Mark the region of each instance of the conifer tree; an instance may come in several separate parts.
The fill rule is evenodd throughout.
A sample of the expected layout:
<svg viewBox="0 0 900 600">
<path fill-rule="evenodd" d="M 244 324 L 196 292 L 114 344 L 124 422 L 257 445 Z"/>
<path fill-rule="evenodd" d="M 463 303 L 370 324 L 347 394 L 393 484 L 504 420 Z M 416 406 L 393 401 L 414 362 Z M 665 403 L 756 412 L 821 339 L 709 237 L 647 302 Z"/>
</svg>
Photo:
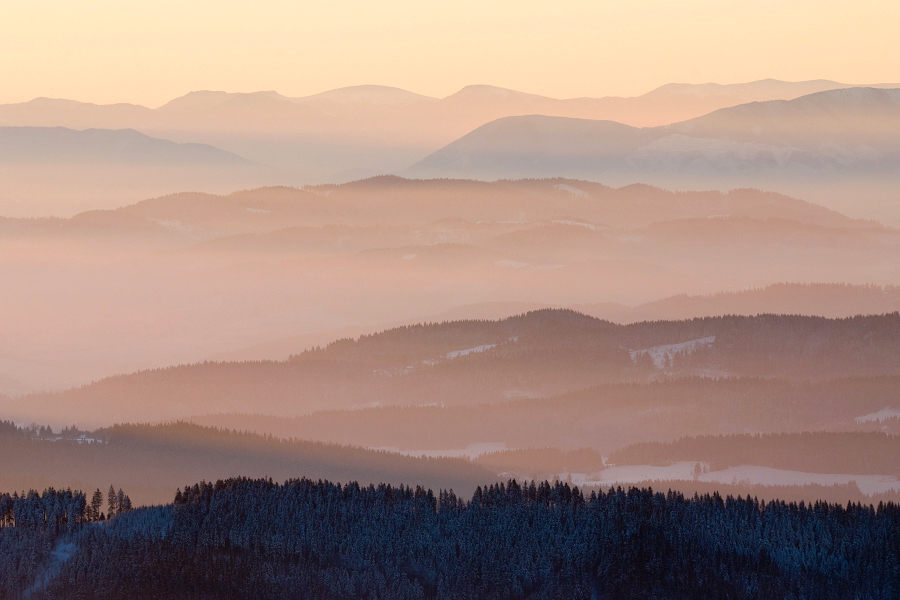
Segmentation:
<svg viewBox="0 0 900 600">
<path fill-rule="evenodd" d="M 90 505 L 90 513 L 88 521 L 96 521 L 100 520 L 101 509 L 103 502 L 102 492 L 97 488 L 93 494 Z"/>
<path fill-rule="evenodd" d="M 107 514 L 108 518 L 112 518 L 118 511 L 118 498 L 114 487 L 110 485 L 107 496 L 108 507 Z"/>
</svg>

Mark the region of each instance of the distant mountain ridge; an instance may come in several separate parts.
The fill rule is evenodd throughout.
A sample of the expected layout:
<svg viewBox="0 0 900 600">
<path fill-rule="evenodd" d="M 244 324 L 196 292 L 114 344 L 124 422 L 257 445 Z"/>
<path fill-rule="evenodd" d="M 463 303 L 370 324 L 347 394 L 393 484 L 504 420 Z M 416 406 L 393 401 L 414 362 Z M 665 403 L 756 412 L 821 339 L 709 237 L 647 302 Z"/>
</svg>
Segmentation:
<svg viewBox="0 0 900 600">
<path fill-rule="evenodd" d="M 762 101 L 790 101 L 812 93 L 847 90 L 853 86 L 832 81 L 787 82 L 765 80 L 743 84 L 668 84 L 641 96 L 557 99 L 486 85 L 471 85 L 441 99 L 386 86 L 366 85 L 341 88 L 295 99 L 271 91 L 244 93 L 194 91 L 154 109 L 130 104 L 100 105 L 44 98 L 0 106 L 0 126 L 130 130 L 179 143 L 202 143 L 240 156 L 270 169 L 263 173 L 242 176 L 211 174 L 179 179 L 184 189 L 221 193 L 227 180 L 233 189 L 273 185 L 302 185 L 346 182 L 377 175 L 407 173 L 415 177 L 508 178 L 558 176 L 597 180 L 610 184 L 648 183 L 674 189 L 728 189 L 738 187 L 762 187 L 801 196 L 779 179 L 770 185 L 756 177 L 774 170 L 792 177 L 811 174 L 841 177 L 849 167 L 857 175 L 891 144 L 891 131 L 873 131 L 885 141 L 880 145 L 852 139 L 786 146 L 784 136 L 738 139 L 728 132 L 743 126 L 733 114 L 724 130 L 712 120 L 696 121 L 720 109 Z M 85 179 L 76 174 L 58 178 L 35 172 L 24 178 L 14 172 L 0 172 L 0 214 L 31 216 L 71 214 L 78 211 L 41 208 L 45 204 L 60 206 L 67 195 L 87 209 L 106 208 L 119 197 L 131 202 L 141 197 L 119 186 L 116 173 L 96 173 Z M 162 184 L 166 177 L 132 177 L 145 181 L 144 197 L 179 191 L 174 183 Z M 874 166 L 876 173 L 890 172 L 895 164 L 889 156 Z M 456 158 L 447 154 L 477 138 L 482 149 L 465 148 Z M 555 155 L 535 151 L 535 137 L 549 144 Z M 823 184 L 825 193 L 842 194 L 829 181 Z M 706 138 L 687 130 L 707 127 Z M 666 133 L 644 130 L 672 125 Z M 40 180 L 39 189 L 29 189 L 28 181 Z M 802 198 L 822 202 L 813 194 L 804 192 Z M 853 205 L 843 204 L 841 210 L 852 213 Z M 490 149 L 503 137 L 508 143 Z M 871 89 L 886 89 L 890 84 L 878 84 Z M 871 211 L 860 215 L 883 218 Z"/>
<path fill-rule="evenodd" d="M 301 178 L 278 183 L 317 183 L 399 171 L 442 146 L 484 124 L 502 117 L 538 114 L 563 117 L 612 120 L 636 126 L 657 126 L 688 120 L 724 107 L 761 100 L 791 99 L 808 93 L 851 86 L 832 81 L 784 82 L 765 80 L 740 85 L 671 84 L 632 98 L 615 97 L 558 99 L 486 85 L 470 85 L 444 98 L 435 98 L 388 86 L 364 85 L 341 88 L 294 99 L 274 92 L 230 93 L 218 91 L 194 91 L 154 109 L 130 104 L 100 105 L 44 98 L 0 106 L 0 126 L 60 126 L 76 129 L 135 129 L 144 133 L 183 142 L 201 142 L 226 149 L 258 162 L 292 170 Z M 260 135 L 268 141 L 260 145 Z"/>
<path fill-rule="evenodd" d="M 595 114 L 589 117 L 590 111 L 608 111 L 607 119 L 614 119 L 617 106 L 630 101 L 639 103 L 674 98 L 718 99 L 722 105 L 711 108 L 706 105 L 699 110 L 706 112 L 731 105 L 779 99 L 788 100 L 821 91 L 861 87 L 827 80 L 792 82 L 767 79 L 753 82 L 737 84 L 665 84 L 642 95 L 631 97 L 606 96 L 597 98 L 583 97 L 559 99 L 488 85 L 469 85 L 443 98 L 432 97 L 389 86 L 373 85 L 359 85 L 339 88 L 301 97 L 288 97 L 273 91 L 242 93 L 203 90 L 195 91 L 174 99 L 156 109 L 125 103 L 102 105 L 61 99 L 37 98 L 25 103 L 0 105 L 0 125 L 49 125 L 43 121 L 47 119 L 46 110 L 57 111 L 56 119 L 82 119 L 127 118 L 151 121 L 154 114 L 173 114 L 181 109 L 204 110 L 231 105 L 248 109 L 258 100 L 261 106 L 273 106 L 273 102 L 300 106 L 321 107 L 327 105 L 368 105 L 372 107 L 395 107 L 406 108 L 416 105 L 444 105 L 440 110 L 446 113 L 448 106 L 455 106 L 458 110 L 474 102 L 483 111 L 489 106 L 501 112 L 529 107 L 549 116 L 579 116 L 583 118 L 604 118 Z M 900 87 L 899 83 L 869 85 L 874 88 Z M 94 124 L 87 127 L 120 128 Z"/>
</svg>

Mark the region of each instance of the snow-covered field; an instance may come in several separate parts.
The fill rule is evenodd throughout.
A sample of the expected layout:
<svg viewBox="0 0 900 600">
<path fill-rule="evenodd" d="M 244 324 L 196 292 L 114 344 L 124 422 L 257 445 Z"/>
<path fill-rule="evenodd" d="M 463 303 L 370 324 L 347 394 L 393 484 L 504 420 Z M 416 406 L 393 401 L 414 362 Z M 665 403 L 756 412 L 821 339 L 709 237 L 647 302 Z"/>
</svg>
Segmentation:
<svg viewBox="0 0 900 600">
<path fill-rule="evenodd" d="M 896 476 L 848 474 L 825 474 L 783 470 L 759 466 L 747 465 L 702 473 L 697 477 L 697 481 L 727 484 L 766 485 L 773 486 L 818 484 L 825 486 L 855 482 L 862 493 L 869 495 L 889 491 L 900 491 L 900 481 Z M 629 484 L 657 480 L 694 480 L 694 470 L 697 463 L 693 461 L 685 461 L 666 466 L 635 465 L 611 467 L 594 474 L 570 474 L 572 482 L 579 486 L 590 485 L 610 486 L 621 484 Z"/>
<path fill-rule="evenodd" d="M 572 226 L 578 226 L 586 228 L 592 231 L 596 231 L 603 228 L 602 227 L 594 224 L 577 221 L 569 220 L 559 220 L 553 220 L 552 223 L 565 225 Z"/>
</svg>

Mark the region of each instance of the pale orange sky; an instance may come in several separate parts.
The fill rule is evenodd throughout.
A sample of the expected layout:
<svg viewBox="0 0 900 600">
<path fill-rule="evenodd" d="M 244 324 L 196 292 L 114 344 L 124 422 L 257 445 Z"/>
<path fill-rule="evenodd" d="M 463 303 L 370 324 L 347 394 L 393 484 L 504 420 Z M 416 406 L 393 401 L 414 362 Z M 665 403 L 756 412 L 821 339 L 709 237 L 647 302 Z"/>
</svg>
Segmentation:
<svg viewBox="0 0 900 600">
<path fill-rule="evenodd" d="M 101 103 L 130 102 L 154 106 L 195 89 L 236 91 L 276 90 L 288 96 L 301 96 L 343 86 L 372 83 L 443 97 L 470 83 L 486 83 L 556 97 L 638 95 L 666 82 L 742 82 L 771 77 L 786 80 L 831 79 L 847 83 L 900 82 L 900 3 L 895 0 L 678 0 L 588 1 L 474 0 L 428 2 L 409 0 L 303 2 L 296 0 L 79 0 L 7 0 L 0 12 L 0 103 L 25 101 L 38 96 L 61 97 Z"/>
</svg>

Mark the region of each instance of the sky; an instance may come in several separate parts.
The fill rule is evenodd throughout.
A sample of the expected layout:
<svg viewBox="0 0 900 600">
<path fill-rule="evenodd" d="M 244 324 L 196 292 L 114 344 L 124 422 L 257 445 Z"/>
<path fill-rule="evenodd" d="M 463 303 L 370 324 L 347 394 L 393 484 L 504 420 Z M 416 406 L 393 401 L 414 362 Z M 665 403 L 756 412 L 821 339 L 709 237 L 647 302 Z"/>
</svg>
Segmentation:
<svg viewBox="0 0 900 600">
<path fill-rule="evenodd" d="M 789 80 L 828 79 L 857 84 L 900 81 L 900 43 L 896 42 L 900 5 L 896 0 L 678 0 L 497 1 L 337 0 L 314 2 L 291 0 L 4 0 L 0 22 L 0 103 L 19 102 L 42 96 L 102 103 L 129 102 L 155 107 L 190 91 L 208 89 L 242 92 L 274 90 L 289 96 L 301 96 L 348 85 L 375 84 L 394 86 L 439 98 L 470 84 L 490 84 L 559 98 L 609 95 L 636 96 L 668 82 L 735 83 L 767 78 Z"/>
</svg>

